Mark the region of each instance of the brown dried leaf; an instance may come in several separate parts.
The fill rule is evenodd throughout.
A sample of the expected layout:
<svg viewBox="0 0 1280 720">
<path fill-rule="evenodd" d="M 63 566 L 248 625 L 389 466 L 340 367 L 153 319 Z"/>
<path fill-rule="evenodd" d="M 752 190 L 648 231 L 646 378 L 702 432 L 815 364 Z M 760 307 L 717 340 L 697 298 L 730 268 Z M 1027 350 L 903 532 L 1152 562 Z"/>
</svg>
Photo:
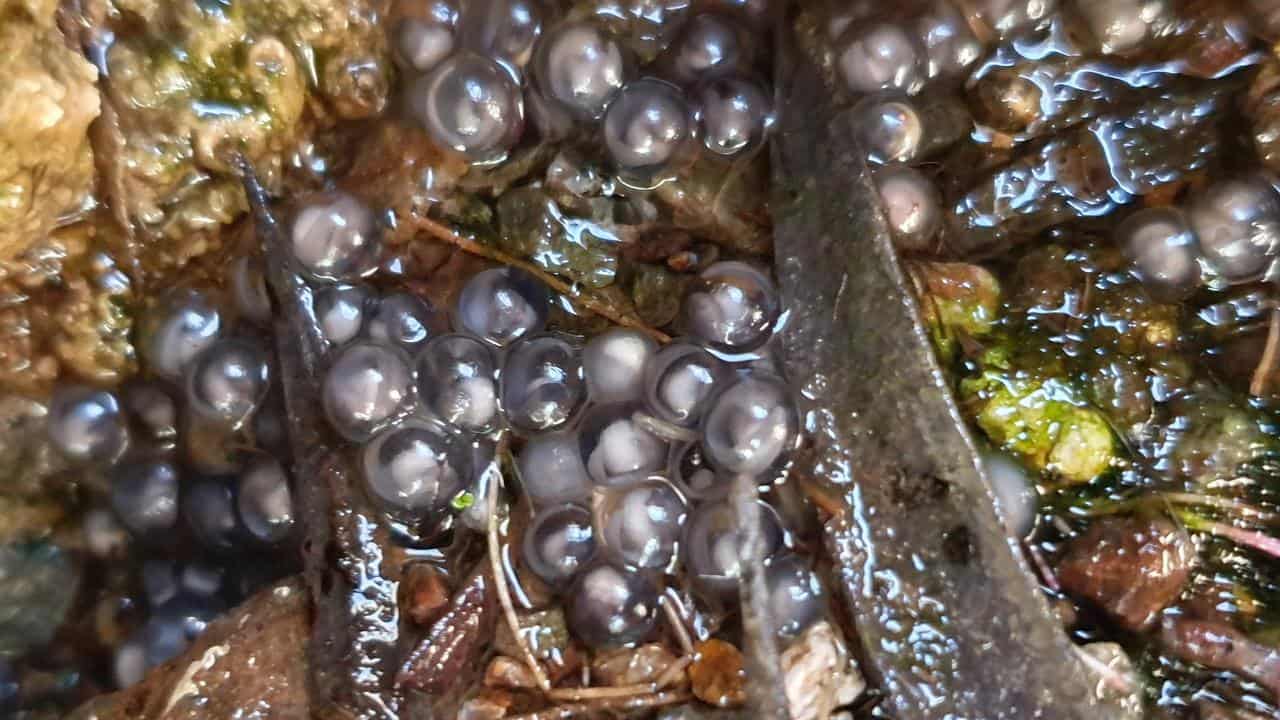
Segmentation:
<svg viewBox="0 0 1280 720">
<path fill-rule="evenodd" d="M 737 647 L 727 642 L 713 638 L 702 642 L 696 646 L 696 658 L 688 671 L 694 695 L 704 702 L 719 707 L 730 707 L 739 706 L 746 700 L 746 678 L 742 655 Z"/>
<path fill-rule="evenodd" d="M 396 685 L 432 693 L 441 693 L 453 686 L 465 669 L 473 663 L 477 654 L 492 635 L 496 612 L 492 579 L 477 567 L 455 594 L 447 612 L 439 618 L 410 654 L 396 677 Z"/>
<path fill-rule="evenodd" d="M 483 681 L 484 685 L 493 688 L 520 689 L 529 689 L 536 688 L 537 684 L 536 680 L 529 668 L 522 662 L 500 654 L 492 660 L 486 670 Z"/>
<path fill-rule="evenodd" d="M 659 678 L 678 658 L 664 645 L 653 643 L 633 648 L 624 648 L 604 652 L 596 656 L 592 663 L 592 676 L 607 685 L 617 686 L 636 685 L 653 682 Z"/>
<path fill-rule="evenodd" d="M 406 567 L 400 585 L 400 606 L 406 615 L 418 625 L 427 625 L 433 621 L 449 602 L 448 589 L 442 574 L 433 566 L 423 563 L 413 563 Z"/>
</svg>

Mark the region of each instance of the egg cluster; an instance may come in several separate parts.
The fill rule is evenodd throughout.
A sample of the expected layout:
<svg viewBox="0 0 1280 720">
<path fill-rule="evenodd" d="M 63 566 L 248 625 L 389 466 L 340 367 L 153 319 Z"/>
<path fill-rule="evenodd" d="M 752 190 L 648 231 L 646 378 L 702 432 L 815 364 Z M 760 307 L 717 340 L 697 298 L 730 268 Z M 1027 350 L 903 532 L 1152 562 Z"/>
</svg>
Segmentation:
<svg viewBox="0 0 1280 720">
<path fill-rule="evenodd" d="M 726 498 L 734 477 L 748 476 L 767 486 L 782 477 L 800 433 L 798 413 L 789 389 L 763 351 L 784 317 L 778 292 L 766 273 L 744 262 L 722 261 L 703 270 L 684 298 L 682 324 L 689 336 L 662 346 L 642 330 L 618 327 L 588 339 L 546 329 L 553 296 L 540 280 L 516 268 L 502 267 L 478 272 L 463 285 L 447 313 L 403 292 L 383 295 L 360 281 L 363 266 L 346 258 L 378 243 L 375 225 L 361 225 L 372 213 L 349 197 L 327 194 L 314 197 L 297 213 L 289 231 L 298 261 L 316 283 L 314 317 L 331 349 L 320 395 L 328 422 L 337 434 L 357 445 L 367 495 L 394 520 L 419 528 L 443 528 L 476 499 L 485 469 L 475 449 L 504 432 L 517 438 L 515 463 L 521 488 L 535 511 L 519 550 L 527 568 L 552 588 L 565 591 L 570 629 L 588 645 L 618 645 L 640 640 L 653 628 L 664 575 L 684 570 L 698 589 L 718 601 L 735 597 L 740 543 Z M 776 512 L 760 504 L 769 554 L 781 627 L 798 629 L 818 614 L 822 589 L 801 558 L 790 559 L 787 536 Z"/>
<path fill-rule="evenodd" d="M 51 445 L 86 478 L 85 486 L 102 491 L 101 503 L 85 514 L 82 528 L 89 553 L 111 564 L 131 555 L 140 573 L 130 584 L 141 588 L 132 602 L 143 612 L 115 651 L 115 679 L 122 687 L 138 681 L 148 669 L 179 654 L 216 614 L 291 565 L 287 551 L 296 522 L 289 477 L 279 458 L 287 457 L 287 439 L 278 395 L 271 392 L 276 371 L 269 342 L 254 323 L 270 317 L 270 303 L 255 264 L 245 259 L 234 268 L 229 307 L 214 293 L 185 288 L 167 293 L 142 319 L 138 347 L 147 372 L 114 392 L 75 384 L 58 385 L 50 402 L 47 427 Z"/>
<path fill-rule="evenodd" d="M 732 157 L 760 146 L 773 123 L 770 88 L 752 74 L 758 42 L 746 10 L 732 6 L 696 13 L 674 27 L 660 27 L 663 49 L 647 64 L 637 55 L 634 39 L 605 16 L 558 17 L 547 7 L 531 0 L 497 0 L 467 4 L 460 14 L 442 3 L 399 23 L 393 39 L 403 67 L 413 79 L 406 84 L 404 110 L 439 143 L 481 164 L 503 160 L 531 126 L 541 136 L 556 138 L 582 131 L 597 133 L 622 182 L 647 187 L 667 177 L 696 154 L 698 146 L 715 155 Z"/>
</svg>

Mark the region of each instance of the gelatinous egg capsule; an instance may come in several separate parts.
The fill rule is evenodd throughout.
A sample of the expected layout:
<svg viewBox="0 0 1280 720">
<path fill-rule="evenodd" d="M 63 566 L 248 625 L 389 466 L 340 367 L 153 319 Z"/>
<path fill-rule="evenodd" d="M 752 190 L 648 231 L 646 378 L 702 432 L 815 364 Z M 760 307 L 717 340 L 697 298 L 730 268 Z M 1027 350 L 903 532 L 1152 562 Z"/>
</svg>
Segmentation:
<svg viewBox="0 0 1280 720">
<path fill-rule="evenodd" d="M 373 210 L 355 196 L 343 191 L 331 191 L 308 196 L 302 200 L 293 217 L 289 235 L 292 253 L 302 268 L 318 279 L 334 281 L 348 281 L 368 276 L 376 270 L 381 249 L 381 229 L 379 221 Z"/>
<path fill-rule="evenodd" d="M 669 451 L 667 441 L 649 431 L 637 417 L 638 406 L 630 403 L 594 406 L 585 413 L 578 429 L 582 460 L 591 479 L 600 486 L 622 486 L 641 480 L 656 472 L 660 472 L 666 463 Z"/>
<path fill-rule="evenodd" d="M 362 464 L 366 486 L 370 494 L 390 512 L 416 515 L 441 509 L 463 489 L 468 474 L 465 449 L 456 444 L 454 437 L 432 422 L 410 418 L 384 430 L 367 443 L 362 452 Z"/>
<path fill-rule="evenodd" d="M 699 442 L 693 441 L 672 446 L 669 460 L 668 471 L 673 483 L 687 496 L 700 501 L 725 499 L 729 492 L 733 477 L 718 472 L 707 463 Z"/>
<path fill-rule="evenodd" d="M 686 85 L 730 72 L 746 64 L 748 53 L 744 29 L 727 14 L 717 13 L 698 13 L 686 22 L 661 58 L 671 78 L 679 84 Z"/>
<path fill-rule="evenodd" d="M 462 12 L 458 28 L 460 45 L 467 50 L 502 61 L 512 68 L 521 68 L 527 63 L 541 34 L 548 15 L 547 9 L 538 0 L 473 0 L 462 4 Z"/>
<path fill-rule="evenodd" d="M 1272 186 L 1260 178 L 1249 176 L 1216 181 L 1194 196 L 1188 210 L 1188 218 L 1205 259 L 1228 281 L 1239 282 L 1257 278 L 1271 265 L 1280 248 L 1280 197 Z"/>
<path fill-rule="evenodd" d="M 412 382 L 408 356 L 401 350 L 391 346 L 368 342 L 358 342 L 342 348 L 325 374 L 322 385 L 322 403 L 329 421 L 338 433 L 349 440 L 362 441 L 405 412 L 411 400 Z"/>
<path fill-rule="evenodd" d="M 578 435 L 573 432 L 539 433 L 530 439 L 519 454 L 517 465 L 524 490 L 536 506 L 546 506 L 560 503 L 585 501 L 591 495 L 592 483 L 582 459 Z"/>
<path fill-rule="evenodd" d="M 1032 478 L 1026 469 L 1015 459 L 1001 452 L 990 451 L 982 454 L 982 461 L 999 507 L 1000 514 L 1010 535 L 1015 538 L 1025 538 L 1031 531 L 1035 523 L 1038 503 L 1038 493 Z"/>
<path fill-rule="evenodd" d="M 601 118 L 613 95 L 624 85 L 630 72 L 629 63 L 620 44 L 600 26 L 589 22 L 569 22 L 553 28 L 540 44 L 535 68 L 539 86 L 545 94 L 579 117 L 594 120 Z"/>
<path fill-rule="evenodd" d="M 671 483 L 659 477 L 652 477 L 626 487 L 608 490 L 597 508 L 597 524 L 602 542 L 612 556 L 625 565 L 645 569 L 668 568 L 675 558 L 682 528 L 688 513 L 686 501 Z"/>
<path fill-rule="evenodd" d="M 644 396 L 647 408 L 662 420 L 684 426 L 693 426 L 699 421 L 716 389 L 732 375 L 728 366 L 701 347 L 688 342 L 673 342 L 662 349 L 646 364 L 644 382 Z"/>
<path fill-rule="evenodd" d="M 198 541 L 207 549 L 217 553 L 230 553 L 238 548 L 245 536 L 237 515 L 233 491 L 230 485 L 221 479 L 203 478 L 183 490 L 180 504 L 182 517 Z"/>
<path fill-rule="evenodd" d="M 644 186 L 662 179 L 670 166 L 687 155 L 695 134 L 696 124 L 687 100 L 678 87 L 650 77 L 628 82 L 615 96 L 605 112 L 603 129 L 605 145 L 623 180 L 633 185 Z"/>
<path fill-rule="evenodd" d="M 717 155 L 734 156 L 758 147 L 763 143 L 775 122 L 770 94 L 763 84 L 745 77 L 731 75 L 709 79 L 693 92 L 696 105 L 695 116 L 699 124 L 703 146 Z"/>
<path fill-rule="evenodd" d="M 1176 208 L 1153 208 L 1141 209 L 1122 222 L 1116 232 L 1116 241 L 1133 263 L 1135 272 L 1145 285 L 1159 297 L 1172 300 L 1185 298 L 1197 289 L 1201 279 L 1200 254 L 1198 243 L 1185 214 Z"/>
<path fill-rule="evenodd" d="M 759 475 L 769 470 L 784 453 L 793 448 L 798 435 L 799 423 L 798 412 L 790 391 L 782 380 L 775 376 L 756 373 L 737 380 L 716 396 L 702 423 L 702 446 L 706 458 L 719 470 L 733 474 Z"/>
<path fill-rule="evenodd" d="M 458 334 L 450 334 L 434 338 L 428 342 L 415 361 L 419 396 L 427 409 L 438 418 L 449 425 L 468 432 L 484 432 L 495 427 L 499 420 L 497 375 L 492 352 L 488 346 L 469 336 Z"/>
<path fill-rule="evenodd" d="M 125 384 L 121 392 L 121 401 L 124 409 L 142 431 L 143 435 L 152 440 L 168 443 L 175 439 L 178 433 L 179 412 L 177 404 L 173 397 L 162 383 L 148 380 L 135 380 Z"/>
<path fill-rule="evenodd" d="M 596 402 L 607 403 L 639 400 L 644 392 L 644 380 L 646 367 L 658 352 L 657 342 L 643 332 L 625 328 L 615 328 L 592 338 L 584 348 L 582 356 L 583 371 L 591 399 Z"/>
<path fill-rule="evenodd" d="M 537 512 L 524 533 L 522 547 L 524 561 L 531 571 L 550 586 L 561 589 L 590 563 L 596 552 L 596 540 L 593 528 L 591 513 L 583 507 L 571 503 L 547 507 Z"/>
<path fill-rule="evenodd" d="M 364 326 L 365 334 L 375 341 L 395 345 L 413 356 L 425 345 L 429 338 L 445 330 L 448 322 L 446 317 L 422 299 L 410 293 L 396 292 L 386 295 L 376 302 Z"/>
<path fill-rule="evenodd" d="M 582 368 L 581 349 L 567 336 L 548 333 L 525 338 L 509 348 L 503 362 L 499 388 L 502 407 L 510 426 L 528 432 L 551 430 L 565 426 L 577 413 L 585 401 L 587 393 Z"/>
<path fill-rule="evenodd" d="M 711 596 L 726 599 L 736 597 L 741 573 L 740 555 L 743 547 L 743 537 L 739 531 L 732 505 L 723 502 L 699 504 L 692 512 L 686 523 L 682 537 L 681 555 L 686 569 L 699 590 Z M 775 510 L 764 501 L 758 501 L 761 529 L 763 559 L 768 560 L 786 545 L 786 534 Z"/>
<path fill-rule="evenodd" d="M 1146 39 L 1168 22 L 1171 9 L 1165 0 L 1075 0 L 1075 9 L 1084 19 L 1094 38 L 1097 49 L 1104 53 L 1125 53 L 1139 48 Z"/>
<path fill-rule="evenodd" d="M 179 381 L 186 365 L 199 353 L 218 339 L 224 329 L 222 313 L 209 295 L 199 290 L 184 289 L 168 292 L 143 316 L 140 353 L 144 362 L 153 373 L 171 381 Z"/>
<path fill-rule="evenodd" d="M 777 634 L 785 638 L 796 637 L 826 613 L 825 592 L 821 580 L 813 570 L 808 560 L 797 555 L 788 553 L 775 556 L 768 561 L 765 577 L 772 617 Z"/>
<path fill-rule="evenodd" d="M 518 85 L 504 68 L 492 59 L 472 52 L 459 52 L 442 62 L 431 72 L 413 81 L 407 91 L 407 110 L 438 144 L 464 155 L 474 162 L 488 163 L 502 160 L 518 140 L 524 125 L 523 97 Z"/>
<path fill-rule="evenodd" d="M 47 423 L 47 432 L 51 446 L 69 461 L 80 464 L 107 465 L 119 459 L 130 443 L 127 423 L 117 398 L 110 392 L 76 384 L 59 384 L 55 388 L 49 404 Z"/>
<path fill-rule="evenodd" d="M 955 76 L 962 73 L 981 57 L 984 48 L 964 17 L 951 0 L 935 0 L 914 21 L 913 30 L 921 40 L 925 51 L 926 73 L 930 78 Z"/>
<path fill-rule="evenodd" d="M 405 69 L 421 73 L 429 72 L 438 65 L 454 51 L 456 44 L 454 29 L 451 25 L 440 22 L 435 18 L 424 18 L 413 17 L 404 19 L 397 23 L 393 31 L 393 40 L 396 61 Z"/>
<path fill-rule="evenodd" d="M 266 396 L 270 383 L 270 363 L 267 351 L 256 343 L 234 338 L 226 338 L 218 341 L 207 348 L 190 363 L 185 374 L 185 397 L 191 410 L 214 422 L 220 423 L 229 428 L 238 428 L 258 407 Z"/>
<path fill-rule="evenodd" d="M 145 459 L 117 465 L 110 474 L 110 504 L 118 520 L 136 536 L 148 540 L 155 540 L 175 526 L 179 511 L 179 471 L 172 463 L 159 459 Z"/>
<path fill-rule="evenodd" d="M 916 158 L 920 150 L 924 130 L 922 121 L 913 103 L 907 97 L 896 94 L 875 94 L 865 98 L 856 105 L 853 111 L 855 119 L 853 125 L 859 145 L 866 151 L 868 161 L 874 163 L 907 162 Z"/>
<path fill-rule="evenodd" d="M 264 453 L 258 453 L 249 461 L 237 480 L 236 495 L 236 506 L 241 523 L 250 536 L 259 543 L 270 545 L 280 543 L 290 535 L 295 524 L 296 515 L 287 473 L 278 460 Z"/>
<path fill-rule="evenodd" d="M 230 282 L 231 296 L 237 311 L 241 316 L 262 326 L 271 321 L 273 314 L 271 299 L 267 289 L 264 267 L 261 258 L 255 255 L 242 255 L 233 262 L 230 274 Z"/>
<path fill-rule="evenodd" d="M 128 531 L 109 509 L 100 507 L 87 511 L 82 520 L 81 529 L 85 544 L 91 554 L 99 559 L 113 560 L 122 558 L 127 551 L 129 543 Z"/>
<path fill-rule="evenodd" d="M 923 252 L 931 248 L 942 224 L 942 202 L 940 194 L 932 181 L 920 171 L 908 165 L 894 163 L 877 168 L 873 176 L 886 220 L 896 246 L 901 250 L 913 252 Z"/>
<path fill-rule="evenodd" d="M 897 90 L 911 94 L 918 91 L 926 78 L 925 65 L 926 52 L 919 39 L 902 26 L 894 23 L 880 22 L 869 24 L 854 23 L 842 38 L 836 59 L 836 67 L 849 90 L 855 93 L 867 93 L 883 90 Z"/>
<path fill-rule="evenodd" d="M 495 268 L 475 274 L 463 287 L 457 299 L 453 314 L 455 328 L 472 334 L 491 345 L 502 347 L 541 330 L 545 324 L 550 305 L 550 295 L 545 285 L 529 273 L 513 268 Z"/>
<path fill-rule="evenodd" d="M 731 353 L 738 353 L 753 350 L 764 344 L 770 337 L 781 311 L 779 294 L 772 282 L 763 272 L 748 264 L 736 261 L 717 262 L 705 269 L 691 286 L 683 307 L 685 322 L 691 335 L 697 340 L 715 349 Z"/>
<path fill-rule="evenodd" d="M 322 335 L 334 347 L 342 345 L 354 339 L 360 333 L 376 299 L 374 291 L 365 285 L 340 284 L 324 285 L 315 292 L 313 308 Z"/>
<path fill-rule="evenodd" d="M 1015 31 L 1038 23 L 1058 10 L 1058 0 L 978 0 L 969 5 L 968 11 L 974 14 L 976 20 L 984 24 L 994 34 L 1000 37 L 1005 37 Z"/>
<path fill-rule="evenodd" d="M 582 572 L 567 597 L 568 603 L 566 618 L 568 628 L 577 638 L 589 647 L 597 649 L 633 645 L 643 640 L 653 631 L 659 611 L 660 589 L 648 575 L 606 563 L 598 563 Z"/>
</svg>

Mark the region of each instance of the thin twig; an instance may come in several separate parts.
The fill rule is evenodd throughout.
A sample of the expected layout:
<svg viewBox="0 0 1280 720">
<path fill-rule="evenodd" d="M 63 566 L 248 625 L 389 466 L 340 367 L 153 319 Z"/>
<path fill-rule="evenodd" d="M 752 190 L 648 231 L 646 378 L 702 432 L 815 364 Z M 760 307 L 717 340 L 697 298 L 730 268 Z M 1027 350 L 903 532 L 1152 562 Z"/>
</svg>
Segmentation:
<svg viewBox="0 0 1280 720">
<path fill-rule="evenodd" d="M 588 292 L 577 291 L 570 284 L 527 261 L 460 235 L 444 225 L 422 215 L 413 215 L 410 220 L 414 226 L 425 231 L 437 239 L 447 242 L 464 251 L 509 266 L 518 268 L 533 275 L 556 292 L 569 297 L 584 308 L 619 325 L 639 330 L 649 335 L 663 345 L 672 341 L 669 335 L 638 320 L 621 314 L 599 301 Z"/>
<path fill-rule="evenodd" d="M 1262 357 L 1252 376 L 1249 390 L 1251 395 L 1258 396 L 1265 394 L 1270 384 L 1270 376 L 1276 367 L 1277 357 L 1280 352 L 1280 309 L 1272 309 L 1267 339 Z"/>
<path fill-rule="evenodd" d="M 554 700 L 576 701 L 638 697 L 657 693 L 671 686 L 683 673 L 686 667 L 692 663 L 692 656 L 686 656 L 676 660 L 653 681 L 648 683 L 639 683 L 630 685 L 574 688 L 557 688 L 549 691 L 546 696 Z"/>
<path fill-rule="evenodd" d="M 686 691 L 665 691 L 637 697 L 611 698 L 603 698 L 588 702 L 562 705 L 532 713 L 516 716 L 509 720 L 564 720 L 578 716 L 598 713 L 605 710 L 617 710 L 622 711 L 654 708 L 686 702 L 692 699 L 692 694 Z"/>
<path fill-rule="evenodd" d="M 693 643 L 683 620 L 673 606 L 669 598 L 663 598 L 661 602 L 665 615 L 685 655 L 691 657 L 694 653 Z"/>
<path fill-rule="evenodd" d="M 497 496 L 500 478 L 495 477 L 490 480 L 487 501 L 487 521 L 488 553 L 499 601 L 509 628 L 523 656 L 524 661 L 533 675 L 539 688 L 546 693 L 550 688 L 550 683 L 541 666 L 526 643 L 511 598 L 505 573 L 501 565 L 497 518 Z M 500 451 L 495 457 L 494 462 L 499 462 L 501 457 Z"/>
</svg>

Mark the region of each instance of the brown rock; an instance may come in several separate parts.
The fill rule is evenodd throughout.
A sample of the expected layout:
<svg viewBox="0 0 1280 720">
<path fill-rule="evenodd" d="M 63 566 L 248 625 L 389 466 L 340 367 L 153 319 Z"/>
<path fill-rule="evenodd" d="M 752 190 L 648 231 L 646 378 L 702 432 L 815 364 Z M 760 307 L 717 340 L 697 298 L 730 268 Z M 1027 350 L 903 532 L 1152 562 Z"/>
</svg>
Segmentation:
<svg viewBox="0 0 1280 720">
<path fill-rule="evenodd" d="M 218 720 L 240 716 L 251 708 L 263 717 L 297 720 L 310 718 L 306 656 L 310 633 L 309 598 L 300 580 L 289 580 L 263 590 L 233 612 L 211 623 L 184 654 L 154 669 L 142 682 L 123 690 L 96 698 L 72 713 L 72 720 Z"/>
<path fill-rule="evenodd" d="M 1096 604 L 1129 631 L 1139 631 L 1150 627 L 1163 609 L 1177 599 L 1185 584 L 1196 559 L 1195 548 L 1189 536 L 1166 519 L 1124 518 L 1099 519 L 1086 532 L 1069 543 L 1057 571 L 1062 587 L 1073 596 Z"/>
<path fill-rule="evenodd" d="M 741 652 L 732 644 L 713 638 L 700 643 L 695 647 L 696 657 L 688 671 L 694 695 L 704 702 L 719 707 L 729 707 L 740 706 L 746 699 L 745 681 L 746 677 Z"/>
</svg>

